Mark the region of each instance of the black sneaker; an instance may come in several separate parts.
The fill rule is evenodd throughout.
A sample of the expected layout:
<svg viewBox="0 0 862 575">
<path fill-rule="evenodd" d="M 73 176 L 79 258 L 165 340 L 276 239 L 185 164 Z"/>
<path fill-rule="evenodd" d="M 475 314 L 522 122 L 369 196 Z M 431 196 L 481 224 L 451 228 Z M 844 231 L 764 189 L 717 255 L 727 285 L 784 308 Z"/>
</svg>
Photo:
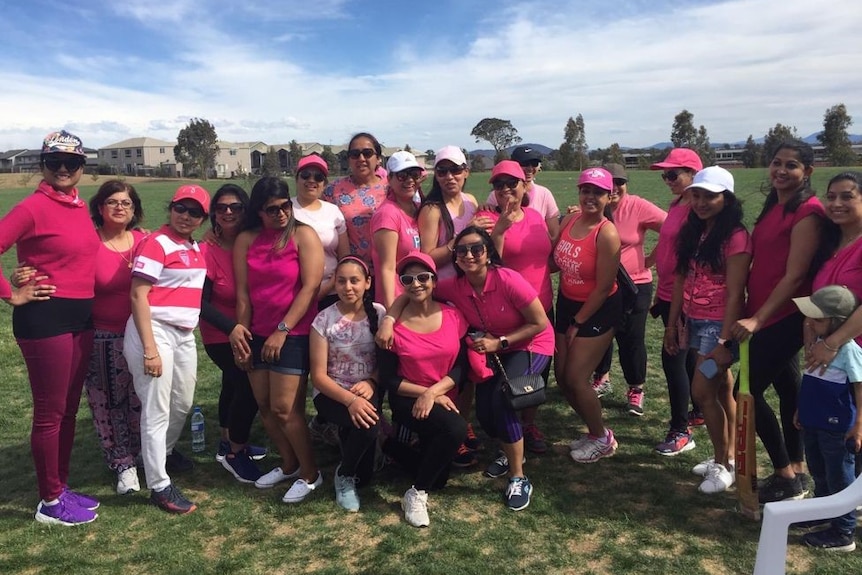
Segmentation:
<svg viewBox="0 0 862 575">
<path fill-rule="evenodd" d="M 812 480 L 811 476 L 806 473 L 802 472 L 803 473 L 796 473 L 796 477 L 799 478 L 803 494 L 803 496 L 807 496 L 810 491 Z"/>
<path fill-rule="evenodd" d="M 844 533 L 832 527 L 828 529 L 809 533 L 802 536 L 802 540 L 804 544 L 810 547 L 831 551 L 850 552 L 854 551 L 856 546 L 854 533 Z"/>
<path fill-rule="evenodd" d="M 171 453 L 166 456 L 166 463 L 165 467 L 167 472 L 170 474 L 174 474 L 185 473 L 194 470 L 194 462 L 186 457 L 175 448 Z"/>
<path fill-rule="evenodd" d="M 193 512 L 198 507 L 194 503 L 185 498 L 178 488 L 172 484 L 160 491 L 152 490 L 150 496 L 150 503 L 169 513 L 178 514 L 185 514 Z"/>
<path fill-rule="evenodd" d="M 763 504 L 776 501 L 800 499 L 804 497 L 801 479 L 797 474 L 793 479 L 788 479 L 778 475 L 773 474 L 767 478 L 759 489 L 759 502 Z"/>
<path fill-rule="evenodd" d="M 452 458 L 452 466 L 459 468 L 467 468 L 477 464 L 478 463 L 478 459 L 474 451 L 470 450 L 465 444 L 461 444 L 456 455 Z"/>
</svg>

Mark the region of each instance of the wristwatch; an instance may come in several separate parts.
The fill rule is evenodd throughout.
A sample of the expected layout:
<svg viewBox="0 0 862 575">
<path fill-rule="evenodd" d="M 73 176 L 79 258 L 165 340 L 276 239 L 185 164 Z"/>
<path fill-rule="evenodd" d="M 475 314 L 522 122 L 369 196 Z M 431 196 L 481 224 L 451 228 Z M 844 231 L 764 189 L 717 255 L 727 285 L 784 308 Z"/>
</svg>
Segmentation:
<svg viewBox="0 0 862 575">
<path fill-rule="evenodd" d="M 500 336 L 499 339 L 500 343 L 500 347 L 503 351 L 504 350 L 508 349 L 510 343 L 506 337 L 504 336 Z"/>
<path fill-rule="evenodd" d="M 283 321 L 279 323 L 277 327 L 278 331 L 284 332 L 288 334 L 290 334 L 291 330 Z"/>
<path fill-rule="evenodd" d="M 727 349 L 731 349 L 733 344 L 733 340 L 721 338 L 719 337 L 717 340 L 718 344 L 726 348 Z"/>
</svg>

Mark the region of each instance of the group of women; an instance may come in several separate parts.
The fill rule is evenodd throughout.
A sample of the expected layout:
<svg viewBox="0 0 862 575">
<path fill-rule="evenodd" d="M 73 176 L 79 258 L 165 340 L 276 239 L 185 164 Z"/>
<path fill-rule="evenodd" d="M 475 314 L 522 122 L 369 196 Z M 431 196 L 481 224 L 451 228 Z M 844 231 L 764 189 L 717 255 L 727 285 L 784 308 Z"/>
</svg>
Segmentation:
<svg viewBox="0 0 862 575">
<path fill-rule="evenodd" d="M 77 192 L 85 157 L 79 137 L 60 131 L 44 139 L 40 187 L 0 221 L 0 253 L 16 244 L 20 263 L 10 285 L 0 278 L 0 297 L 14 306 L 13 331 L 27 363 L 34 403 L 31 443 L 39 484 L 38 521 L 69 526 L 94 521 L 99 502 L 67 485 L 78 398 L 85 383 L 99 442 L 120 494 L 140 490 L 137 466 L 143 465 L 152 503 L 171 513 L 187 513 L 196 509 L 169 477 L 194 465 L 175 448 L 193 400 L 197 363 L 193 330 L 200 318 L 204 349 L 221 371 L 219 462 L 239 481 L 264 489 L 292 480 L 282 501 L 297 504 L 323 484 L 306 423 L 305 398 L 310 374 L 318 416 L 337 427 L 343 454 L 334 478 L 337 505 L 351 512 L 361 508 L 358 488 L 372 481 L 378 447 L 411 473 L 412 485 L 401 501 L 408 524 L 428 526 L 428 493 L 445 487 L 451 467 L 473 465 L 480 445 L 470 424 L 471 409 L 485 433 L 499 442 L 500 451 L 484 475 L 506 478 L 505 504 L 515 512 L 529 506 L 534 487 L 525 473 L 526 453 L 548 449 L 536 423 L 536 408 L 515 412 L 502 391 L 506 377 L 550 373 L 551 358 L 563 397 L 585 422 L 588 432 L 570 442 L 570 456 L 587 464 L 615 454 L 619 443 L 604 422 L 599 397 L 608 389 L 606 359 L 616 336 L 626 381 L 629 414 L 642 415 L 647 359 L 644 338 L 647 315 L 661 316 L 666 327 L 662 357 L 670 401 L 669 431 L 655 451 L 669 457 L 694 448 L 690 416 L 702 411 L 714 456 L 695 467 L 704 493 L 722 492 L 733 483 L 733 386 L 730 371 L 736 343 L 750 337 L 757 428 L 776 469 L 760 490 L 763 501 L 801 496 L 806 488 L 800 437 L 792 422 L 800 376 L 798 356 L 803 340 L 802 319 L 790 300 L 824 284 L 843 284 L 862 297 L 858 252 L 862 230 L 862 175 L 842 173 L 830 182 L 823 207 L 808 184 L 814 155 L 801 141 L 781 144 L 769 165 L 771 191 L 750 235 L 744 227 L 731 173 L 718 167 L 703 168 L 695 152 L 679 147 L 654 166 L 675 196 L 667 212 L 628 192 L 625 169 L 614 164 L 580 173 L 577 205 L 562 219 L 550 191 L 534 182 L 542 158 L 524 145 L 494 167 L 489 179 L 493 193 L 483 206 L 463 190 L 469 171 L 463 151 L 452 145 L 437 151 L 428 197 L 420 189 L 428 174 L 408 151 L 393 154 L 381 175 L 382 149 L 372 134 L 357 133 L 348 144 L 349 176 L 330 183 L 327 163 L 316 154 L 302 158 L 297 167 L 295 197 L 279 178 L 261 178 L 249 193 L 229 183 L 210 196 L 200 186 L 182 185 L 170 201 L 168 222 L 152 234 L 141 232 L 142 204 L 133 187 L 115 180 L 104 183 L 87 207 Z M 806 348 L 808 362 L 828 363 L 830 350 L 862 332 L 862 313 L 828 338 Z M 265 473 L 256 466 L 267 451 L 248 442 L 257 412 L 282 463 Z M 636 304 L 624 313 L 620 267 L 634 279 Z M 781 426 L 762 394 L 772 383 L 780 397 Z M 650 229 L 660 234 L 654 253 L 644 254 L 644 235 Z M 212 227 L 202 245 L 191 237 L 209 215 Z M 653 303 L 650 267 L 656 263 L 658 286 Z M 561 273 L 555 304 L 550 274 Z M 383 402 L 387 395 L 393 426 L 384 417 Z"/>
</svg>

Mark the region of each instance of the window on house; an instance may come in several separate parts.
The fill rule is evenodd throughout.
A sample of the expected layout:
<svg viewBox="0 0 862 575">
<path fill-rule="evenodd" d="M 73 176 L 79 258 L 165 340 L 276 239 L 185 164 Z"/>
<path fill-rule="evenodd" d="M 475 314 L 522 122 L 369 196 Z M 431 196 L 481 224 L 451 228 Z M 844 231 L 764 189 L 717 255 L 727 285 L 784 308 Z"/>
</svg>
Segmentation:
<svg viewBox="0 0 862 575">
<path fill-rule="evenodd" d="M 124 156 L 127 158 L 131 158 L 131 149 L 128 149 L 124 150 Z"/>
<path fill-rule="evenodd" d="M 111 158 L 113 159 L 117 159 L 118 157 L 118 151 L 116 150 L 111 150 Z"/>
<path fill-rule="evenodd" d="M 163 155 L 166 153 L 164 147 L 160 147 L 159 149 L 159 153 Z"/>
<path fill-rule="evenodd" d="M 137 158 L 141 158 L 142 156 L 142 149 L 136 149 L 136 156 Z"/>
<path fill-rule="evenodd" d="M 229 154 L 231 156 L 236 156 L 237 154 L 237 149 L 230 149 Z"/>
</svg>

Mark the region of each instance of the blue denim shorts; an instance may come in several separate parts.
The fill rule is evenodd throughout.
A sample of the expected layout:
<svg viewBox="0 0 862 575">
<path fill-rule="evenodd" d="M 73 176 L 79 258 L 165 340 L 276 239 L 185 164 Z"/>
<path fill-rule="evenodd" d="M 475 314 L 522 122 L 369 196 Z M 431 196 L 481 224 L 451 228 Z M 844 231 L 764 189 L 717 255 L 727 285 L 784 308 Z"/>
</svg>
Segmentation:
<svg viewBox="0 0 862 575">
<path fill-rule="evenodd" d="M 278 361 L 272 363 L 263 361 L 260 356 L 267 337 L 255 334 L 250 342 L 253 364 L 253 369 L 264 369 L 285 375 L 305 375 L 309 373 L 309 335 L 288 335 L 279 355 Z"/>
<path fill-rule="evenodd" d="M 689 347 L 697 350 L 700 356 L 704 356 L 710 353 L 718 344 L 718 339 L 721 333 L 722 322 L 714 320 L 700 320 L 688 318 L 686 325 L 689 338 Z"/>
</svg>

